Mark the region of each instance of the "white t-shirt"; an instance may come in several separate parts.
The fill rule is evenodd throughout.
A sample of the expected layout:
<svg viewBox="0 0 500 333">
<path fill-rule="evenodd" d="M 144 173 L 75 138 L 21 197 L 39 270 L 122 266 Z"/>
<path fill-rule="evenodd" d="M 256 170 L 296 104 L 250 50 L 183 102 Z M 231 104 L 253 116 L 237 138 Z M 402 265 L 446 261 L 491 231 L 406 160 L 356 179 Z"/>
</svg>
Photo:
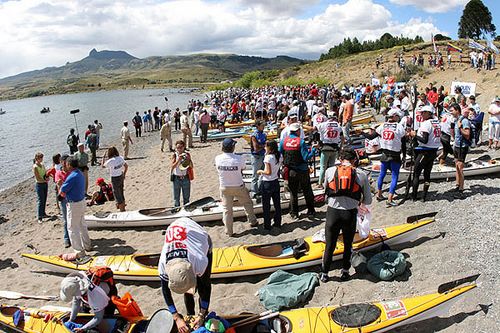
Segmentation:
<svg viewBox="0 0 500 333">
<path fill-rule="evenodd" d="M 307 113 L 308 115 L 312 116 L 313 109 L 313 105 L 314 106 L 316 102 L 313 100 L 308 100 L 306 101 Z"/>
<path fill-rule="evenodd" d="M 425 144 L 421 142 L 417 143 L 420 147 L 424 147 L 436 149 L 441 146 L 440 135 L 441 137 L 441 129 L 439 120 L 435 119 L 428 119 L 421 124 L 417 132 L 417 136 L 422 136 L 423 132 L 429 133 L 428 142 Z"/>
<path fill-rule="evenodd" d="M 164 116 L 164 123 L 170 126 L 171 118 L 171 117 L 169 113 L 165 113 Z"/>
<path fill-rule="evenodd" d="M 319 124 L 322 123 L 326 122 L 329 119 L 322 113 L 316 113 L 312 118 L 312 123 L 314 127 L 318 127 Z"/>
<path fill-rule="evenodd" d="M 441 117 L 441 125 L 440 123 L 442 133 L 445 133 L 451 136 L 451 125 L 454 121 L 454 119 L 453 115 L 447 112 L 444 112 Z"/>
<path fill-rule="evenodd" d="M 202 227 L 192 220 L 186 217 L 181 217 L 169 225 L 166 231 L 165 240 L 160 257 L 158 268 L 160 278 L 164 280 L 168 280 L 168 276 L 165 271 L 164 263 L 177 258 L 187 259 L 191 264 L 196 275 L 199 276 L 203 275 L 208 265 L 208 259 L 207 255 L 210 248 L 210 243 L 208 233 Z"/>
<path fill-rule="evenodd" d="M 219 175 L 219 179 L 220 187 L 235 187 L 242 186 L 243 184 L 242 170 L 246 167 L 245 159 L 243 156 L 232 153 L 223 153 L 215 157 L 215 165 Z"/>
<path fill-rule="evenodd" d="M 129 140 L 130 136 L 129 130 L 125 125 L 123 128 L 122 126 L 121 132 L 121 136 L 122 140 Z"/>
<path fill-rule="evenodd" d="M 369 139 L 365 139 L 365 149 L 366 153 L 371 154 L 373 154 L 377 152 L 380 148 L 380 138 L 378 137 L 375 138 L 370 140 Z"/>
<path fill-rule="evenodd" d="M 386 122 L 379 126 L 376 130 L 380 137 L 379 141 L 380 145 L 380 148 L 396 152 L 401 152 L 402 139 L 405 135 L 405 131 L 404 127 L 400 124 L 396 122 Z"/>
<path fill-rule="evenodd" d="M 102 311 L 106 308 L 109 302 L 109 298 L 105 291 L 100 287 L 92 283 L 91 282 L 86 295 L 87 301 L 81 295 L 76 297 L 81 300 L 85 303 L 88 304 L 92 311 L 95 313 Z M 84 272 L 78 272 L 82 279 L 89 279 Z"/>
<path fill-rule="evenodd" d="M 120 176 L 123 174 L 124 170 L 125 161 L 121 156 L 117 156 L 107 160 L 104 164 L 104 166 L 108 168 L 111 177 L 115 177 Z"/>
<path fill-rule="evenodd" d="M 333 120 L 329 120 L 322 123 L 317 126 L 320 136 L 320 140 L 325 144 L 340 144 L 341 139 L 342 129 L 338 122 Z"/>
<path fill-rule="evenodd" d="M 401 101 L 401 110 L 404 111 L 409 111 L 411 104 L 410 100 L 407 95 Z"/>
<path fill-rule="evenodd" d="M 270 175 L 262 175 L 262 181 L 273 181 L 277 179 L 278 179 L 278 175 L 280 167 L 282 163 L 282 158 L 280 155 L 280 159 L 277 164 L 276 157 L 274 154 L 266 154 L 264 158 L 264 163 L 270 163 L 271 173 Z"/>
<path fill-rule="evenodd" d="M 500 113 L 498 113 L 495 115 L 489 114 L 489 122 L 494 123 L 500 122 Z M 492 103 L 489 107 L 489 109 L 487 110 L 494 112 L 498 112 L 500 111 L 500 107 L 495 103 Z"/>
</svg>

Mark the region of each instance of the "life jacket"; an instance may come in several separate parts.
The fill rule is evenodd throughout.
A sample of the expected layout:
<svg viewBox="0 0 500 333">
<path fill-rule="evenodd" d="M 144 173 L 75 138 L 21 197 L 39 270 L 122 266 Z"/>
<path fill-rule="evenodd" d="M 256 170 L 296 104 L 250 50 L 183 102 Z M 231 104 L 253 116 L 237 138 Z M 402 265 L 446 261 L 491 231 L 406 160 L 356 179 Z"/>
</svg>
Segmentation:
<svg viewBox="0 0 500 333">
<path fill-rule="evenodd" d="M 113 272 L 110 267 L 104 266 L 94 266 L 89 268 L 86 272 L 88 279 L 95 285 L 99 286 L 103 282 L 107 282 L 110 288 L 110 292 L 109 296 L 117 296 L 117 289 L 116 284 L 114 280 L 114 276 Z"/>
<path fill-rule="evenodd" d="M 356 181 L 356 170 L 353 166 L 349 165 L 341 165 L 343 164 L 337 166 L 333 179 L 329 182 L 325 192 L 328 197 L 346 196 L 356 200 L 361 200 L 361 187 Z"/>
<path fill-rule="evenodd" d="M 131 322 L 136 322 L 143 319 L 143 314 L 140 308 L 137 303 L 127 291 L 122 298 L 116 296 L 112 296 L 111 299 L 112 302 L 116 307 L 120 315 L 128 321 Z"/>
<path fill-rule="evenodd" d="M 284 150 L 283 155 L 284 159 L 283 164 L 292 168 L 304 163 L 305 163 L 301 153 L 301 146 L 300 148 L 301 138 L 299 137 L 292 137 L 288 136 L 284 138 L 283 147 Z"/>
</svg>

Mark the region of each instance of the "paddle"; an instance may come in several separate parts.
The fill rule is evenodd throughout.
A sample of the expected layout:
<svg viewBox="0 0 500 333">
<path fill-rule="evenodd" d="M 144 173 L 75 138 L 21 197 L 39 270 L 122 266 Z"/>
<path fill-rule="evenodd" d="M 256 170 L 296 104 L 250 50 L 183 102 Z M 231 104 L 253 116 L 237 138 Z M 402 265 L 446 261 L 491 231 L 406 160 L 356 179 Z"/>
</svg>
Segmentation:
<svg viewBox="0 0 500 333">
<path fill-rule="evenodd" d="M 438 287 L 438 293 L 442 294 L 447 292 L 463 284 L 475 282 L 480 275 L 481 274 L 477 274 L 467 277 L 463 278 L 453 281 L 442 284 Z"/>
<path fill-rule="evenodd" d="M 251 324 L 267 319 L 272 318 L 279 315 L 279 312 L 272 312 L 271 310 L 267 310 L 269 311 L 264 312 L 259 315 L 254 315 L 234 323 L 231 327 L 234 328 L 246 325 Z"/>
<path fill-rule="evenodd" d="M 427 218 L 436 216 L 439 213 L 437 212 L 429 212 L 431 213 L 426 213 L 407 217 L 407 219 L 406 223 L 413 223 L 418 221 L 424 218 Z"/>
<path fill-rule="evenodd" d="M 52 301 L 57 301 L 59 298 L 56 296 L 47 296 L 27 295 L 18 292 L 10 291 L 0 290 L 0 298 L 3 298 L 13 300 L 24 298 L 25 299 L 34 299 Z"/>
<path fill-rule="evenodd" d="M 415 153 L 414 151 L 416 138 L 409 138 L 410 142 L 410 158 L 411 156 L 410 164 L 410 168 L 406 184 L 405 195 L 403 199 L 400 204 L 404 203 L 409 197 L 410 189 L 412 187 L 413 179 L 413 175 L 414 159 Z M 413 100 L 412 129 L 416 128 L 415 127 L 415 113 L 418 96 L 418 93 L 416 84 L 413 84 L 411 88 L 411 92 L 414 96 L 413 95 Z"/>
</svg>

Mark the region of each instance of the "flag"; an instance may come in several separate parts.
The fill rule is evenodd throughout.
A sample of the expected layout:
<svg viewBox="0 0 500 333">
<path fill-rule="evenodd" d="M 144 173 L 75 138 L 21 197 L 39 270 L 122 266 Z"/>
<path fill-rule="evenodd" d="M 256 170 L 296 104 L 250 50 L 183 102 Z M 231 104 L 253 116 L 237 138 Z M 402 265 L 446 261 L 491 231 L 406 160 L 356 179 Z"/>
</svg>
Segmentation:
<svg viewBox="0 0 500 333">
<path fill-rule="evenodd" d="M 463 50 L 460 48 L 456 46 L 449 42 L 447 43 L 448 51 L 453 52 L 457 52 L 462 53 Z"/>
<path fill-rule="evenodd" d="M 431 38 L 433 45 L 434 53 L 437 53 L 438 51 L 437 47 L 435 43 L 434 35 L 432 34 L 431 33 Z"/>
<path fill-rule="evenodd" d="M 484 51 L 486 48 L 482 45 L 472 39 L 469 39 L 469 47 L 471 48 L 478 49 Z"/>
<path fill-rule="evenodd" d="M 492 39 L 488 40 L 488 46 L 491 50 L 497 54 L 500 54 L 500 53 L 499 49 L 495 46 Z"/>
</svg>

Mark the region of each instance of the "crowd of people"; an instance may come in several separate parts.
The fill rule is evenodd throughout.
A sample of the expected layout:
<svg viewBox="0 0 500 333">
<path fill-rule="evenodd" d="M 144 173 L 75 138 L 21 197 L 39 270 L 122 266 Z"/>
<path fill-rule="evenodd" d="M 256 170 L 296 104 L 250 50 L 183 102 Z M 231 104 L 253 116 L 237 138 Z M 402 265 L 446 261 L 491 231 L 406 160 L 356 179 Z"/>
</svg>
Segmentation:
<svg viewBox="0 0 500 333">
<path fill-rule="evenodd" d="M 251 185 L 247 189 L 242 171 L 248 167 L 245 155 L 235 153 L 237 141 L 228 137 L 222 141 L 220 154 L 215 157 L 214 165 L 219 177 L 219 187 L 225 230 L 229 237 L 233 236 L 233 207 L 235 199 L 243 206 L 250 226 L 254 228 L 260 225 L 253 207 L 262 204 L 264 231 L 269 232 L 282 227 L 282 188 L 289 193 L 289 215 L 293 220 L 316 218 L 315 190 L 323 194 L 327 203 L 325 229 L 326 244 L 320 276 L 320 281 L 327 282 L 333 253 L 339 234 L 343 233 L 344 253 L 340 277 L 342 281 L 349 280 L 350 261 L 359 205 L 369 206 L 372 201 L 369 178 L 359 167 L 361 149 L 368 155 L 381 154 L 380 172 L 376 184 L 375 200 L 385 201 L 388 209 L 402 202 L 396 192 L 400 170 L 412 160 L 411 199 L 427 201 L 434 161 L 437 157 L 440 164 L 450 164 L 446 156 L 452 153 L 456 170 L 455 197 L 464 198 L 464 163 L 470 148 L 481 144 L 484 113 L 472 95 L 466 98 L 459 87 L 451 95 L 429 83 L 415 101 L 409 90 L 390 86 L 386 92 L 381 87 L 361 84 L 338 88 L 333 86 L 269 87 L 254 89 L 233 88 L 212 93 L 205 102 L 191 100 L 185 109 L 147 111 L 142 118 L 138 111 L 132 119 L 137 141 L 146 132 L 159 131 L 162 153 L 167 140 L 171 155 L 169 168 L 174 208 L 189 204 L 195 168 L 192 155 L 197 153 L 192 138 L 200 132 L 200 142 L 206 141 L 208 128 L 223 130 L 226 122 L 240 122 L 246 119 L 255 120 L 254 129 L 250 136 L 250 151 Z M 128 169 L 129 147 L 133 142 L 126 120 L 120 132 L 123 151 L 123 158 L 116 147 L 109 147 L 99 163 L 96 152 L 99 147 L 102 125 L 96 120 L 87 130 L 84 141 L 71 129 L 67 139 L 70 154 L 55 154 L 51 169 L 44 166 L 42 153 L 35 154 L 33 166 L 38 200 L 37 220 L 40 224 L 47 215 L 45 211 L 49 179 L 54 179 L 55 192 L 64 224 L 64 246 L 73 248 L 74 252 L 61 255 L 63 260 L 76 261 L 85 258 L 92 247 L 84 217 L 87 204 L 98 204 L 114 200 L 118 210 L 125 211 L 124 183 Z M 200 312 L 195 326 L 200 326 L 209 309 L 211 286 L 210 280 L 212 243 L 207 232 L 195 222 L 183 217 L 168 227 L 159 265 L 163 296 L 179 330 L 187 331 L 186 323 L 173 302 L 172 292 L 184 295 L 188 315 L 195 315 L 192 289 L 196 286 L 200 299 Z M 488 109 L 488 148 L 500 149 L 500 98 L 496 97 Z M 83 275 L 66 278 L 60 288 L 65 300 L 74 300 L 74 311 L 79 311 L 77 286 L 87 293 L 91 291 Z M 366 106 L 370 106 L 385 117 L 383 122 L 371 125 L 366 131 L 354 128 L 352 121 Z M 96 179 L 97 191 L 89 195 L 89 164 L 109 170 L 110 185 L 102 178 Z M 109 286 L 103 285 L 96 299 L 102 299 L 95 309 L 97 316 L 92 325 L 98 323 L 109 302 Z M 310 163 L 319 156 L 319 175 L 316 185 L 311 180 Z M 384 181 L 389 170 L 392 174 L 387 197 L 384 196 Z M 304 201 L 307 210 L 305 215 L 300 215 L 299 199 Z M 276 140 L 268 138 L 272 125 L 277 129 Z M 356 138 L 363 138 L 362 147 L 353 147 Z M 421 175 L 423 173 L 423 193 L 418 197 Z M 182 140 L 172 141 L 172 134 L 177 131 Z"/>
</svg>

